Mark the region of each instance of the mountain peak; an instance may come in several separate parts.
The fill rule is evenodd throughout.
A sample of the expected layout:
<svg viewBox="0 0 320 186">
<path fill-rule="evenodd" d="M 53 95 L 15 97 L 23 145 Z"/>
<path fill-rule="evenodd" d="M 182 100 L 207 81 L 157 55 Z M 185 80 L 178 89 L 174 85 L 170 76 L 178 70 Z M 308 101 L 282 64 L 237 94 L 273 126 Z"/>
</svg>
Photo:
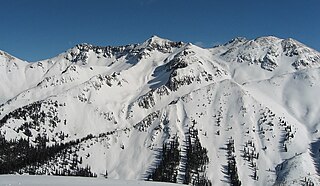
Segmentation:
<svg viewBox="0 0 320 186">
<path fill-rule="evenodd" d="M 248 41 L 245 37 L 237 37 L 229 41 L 225 44 L 224 43 L 225 46 L 229 45 L 234 46 L 240 43 L 242 43 Z"/>
<path fill-rule="evenodd" d="M 171 42 L 173 42 L 167 39 L 161 38 L 155 35 L 154 35 L 152 36 L 144 42 L 141 44 L 144 46 L 153 45 L 157 45 L 161 46 Z"/>
<path fill-rule="evenodd" d="M 167 39 L 161 38 L 155 35 L 153 35 L 148 39 L 137 47 L 137 49 L 145 48 L 154 49 L 156 48 L 160 50 L 161 51 L 165 51 L 172 47 L 181 47 L 183 44 L 183 42 L 175 42 Z M 163 50 L 164 49 L 166 50 Z"/>
<path fill-rule="evenodd" d="M 268 45 L 273 44 L 282 40 L 282 39 L 279 38 L 274 36 L 262 36 L 264 37 L 259 37 L 253 40 L 256 42 L 262 45 Z"/>
<path fill-rule="evenodd" d="M 152 43 L 158 43 L 161 42 L 159 43 L 168 41 L 170 40 L 166 39 L 156 36 L 158 35 L 155 35 L 151 36 L 148 40 Z"/>
</svg>

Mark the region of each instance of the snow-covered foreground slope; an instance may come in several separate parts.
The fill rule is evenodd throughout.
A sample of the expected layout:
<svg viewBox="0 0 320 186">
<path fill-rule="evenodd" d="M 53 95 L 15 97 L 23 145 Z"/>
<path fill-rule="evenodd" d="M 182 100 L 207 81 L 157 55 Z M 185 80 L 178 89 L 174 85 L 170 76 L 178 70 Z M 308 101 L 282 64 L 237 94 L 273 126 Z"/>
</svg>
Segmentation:
<svg viewBox="0 0 320 186">
<path fill-rule="evenodd" d="M 242 183 L 244 185 L 284 185 L 320 184 L 318 174 L 320 169 L 319 108 L 316 97 L 320 94 L 319 81 L 320 53 L 292 39 L 281 39 L 274 37 L 263 37 L 252 40 L 237 38 L 223 45 L 208 49 L 204 49 L 189 43 L 175 42 L 154 36 L 143 43 L 117 47 L 99 47 L 86 44 L 79 45 L 54 58 L 34 63 L 26 63 L 1 51 L 0 61 L 4 64 L 0 69 L 5 80 L 0 82 L 0 138 L 0 173 L 21 173 L 55 175 L 107 176 L 112 179 L 165 181 L 198 185 L 225 185 Z"/>
<path fill-rule="evenodd" d="M 113 180 L 101 178 L 92 178 L 74 177 L 52 176 L 26 176 L 28 175 L 20 176 L 4 175 L 0 175 L 0 186 L 90 186 L 129 186 L 127 185 L 134 186 L 173 186 L 178 184 L 162 183 L 151 182 L 143 181 L 138 181 L 130 180 L 132 181 L 120 180 Z"/>
</svg>

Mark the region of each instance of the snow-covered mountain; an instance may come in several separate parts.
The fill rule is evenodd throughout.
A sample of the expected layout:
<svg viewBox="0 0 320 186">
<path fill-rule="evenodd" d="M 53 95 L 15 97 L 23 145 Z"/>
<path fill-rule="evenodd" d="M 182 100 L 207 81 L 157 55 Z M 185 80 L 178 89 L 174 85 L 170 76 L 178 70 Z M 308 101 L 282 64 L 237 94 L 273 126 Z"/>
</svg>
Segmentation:
<svg viewBox="0 0 320 186">
<path fill-rule="evenodd" d="M 248 40 L 244 38 L 236 38 L 225 44 L 213 48 L 205 49 L 190 43 L 175 42 L 154 36 L 141 44 L 137 44 L 115 47 L 101 47 L 88 44 L 81 44 L 51 59 L 31 63 L 20 60 L 4 52 L 0 51 L 0 138 L 0 173 L 21 173 L 59 175 L 106 176 L 115 179 L 131 179 L 165 181 L 198 185 L 250 185 L 295 185 L 320 184 L 319 176 L 320 166 L 320 107 L 316 100 L 320 92 L 320 53 L 293 39 L 282 39 L 271 36 Z"/>
</svg>

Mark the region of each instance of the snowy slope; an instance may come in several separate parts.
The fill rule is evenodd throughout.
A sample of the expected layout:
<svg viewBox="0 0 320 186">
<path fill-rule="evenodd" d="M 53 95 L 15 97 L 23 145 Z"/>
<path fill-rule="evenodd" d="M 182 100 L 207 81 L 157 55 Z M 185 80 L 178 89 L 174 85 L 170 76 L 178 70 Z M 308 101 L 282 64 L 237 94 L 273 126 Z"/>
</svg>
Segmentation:
<svg viewBox="0 0 320 186">
<path fill-rule="evenodd" d="M 120 180 L 101 179 L 91 178 L 72 177 L 68 177 L 44 176 L 26 176 L 28 175 L 21 176 L 17 176 L 1 175 L 0 178 L 0 185 L 3 186 L 17 186 L 21 185 L 26 186 L 57 186 L 55 185 L 62 186 L 73 186 L 71 185 L 80 186 L 89 186 L 87 185 L 96 186 L 104 186 L 108 185 L 113 186 L 124 186 L 128 185 L 135 186 L 160 186 L 164 185 L 173 186 L 177 184 L 163 183 L 158 183 L 142 181 L 138 181 L 130 180 L 132 181 Z"/>
<path fill-rule="evenodd" d="M 46 140 L 44 147 L 55 147 L 61 144 L 61 149 L 54 151 L 53 155 L 41 162 L 25 164 L 12 172 L 44 174 L 53 175 L 68 171 L 72 173 L 90 165 L 90 170 L 100 177 L 107 171 L 109 178 L 147 180 L 160 164 L 164 151 L 163 146 L 177 140 L 179 144 L 179 160 L 174 173 L 177 183 L 185 183 L 191 161 L 189 151 L 191 145 L 199 142 L 209 160 L 191 174 L 191 185 L 197 178 L 197 174 L 209 180 L 214 185 L 229 185 L 232 179 L 228 169 L 230 158 L 234 158 L 238 178 L 244 185 L 303 184 L 309 183 L 320 184 L 318 174 L 320 169 L 319 148 L 319 107 L 315 99 L 320 92 L 319 83 L 320 53 L 292 39 L 282 39 L 271 36 L 248 40 L 244 38 L 236 38 L 223 45 L 208 49 L 201 48 L 190 43 L 175 42 L 154 36 L 140 44 L 136 44 L 116 47 L 100 47 L 87 44 L 80 44 L 54 58 L 33 63 L 24 62 L 3 52 L 0 56 L 3 80 L 0 91 L 0 132 L 1 139 L 5 141 L 24 139 L 33 146 L 40 148 L 39 136 Z M 8 155 L 4 152 L 0 158 L 0 163 L 5 161 Z M 233 153 L 228 151 L 232 142 Z M 26 155 L 22 154 L 13 158 L 18 158 Z"/>
</svg>

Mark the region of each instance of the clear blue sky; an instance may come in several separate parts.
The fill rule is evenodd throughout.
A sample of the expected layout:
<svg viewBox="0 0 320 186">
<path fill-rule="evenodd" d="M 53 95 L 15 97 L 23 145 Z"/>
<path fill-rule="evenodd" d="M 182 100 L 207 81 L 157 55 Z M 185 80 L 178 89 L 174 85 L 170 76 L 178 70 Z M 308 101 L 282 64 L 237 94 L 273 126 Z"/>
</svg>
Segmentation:
<svg viewBox="0 0 320 186">
<path fill-rule="evenodd" d="M 79 43 L 87 43 L 104 46 L 111 45 L 119 45 L 142 42 L 151 36 L 155 35 L 177 41 L 193 42 L 206 47 L 225 42 L 235 37 L 240 36 L 252 39 L 260 36 L 273 35 L 283 38 L 292 37 L 319 51 L 320 47 L 320 0 L 314 0 L 0 0 L 0 50 L 6 51 L 15 56 L 25 60 L 32 61 L 53 57 Z"/>
</svg>

